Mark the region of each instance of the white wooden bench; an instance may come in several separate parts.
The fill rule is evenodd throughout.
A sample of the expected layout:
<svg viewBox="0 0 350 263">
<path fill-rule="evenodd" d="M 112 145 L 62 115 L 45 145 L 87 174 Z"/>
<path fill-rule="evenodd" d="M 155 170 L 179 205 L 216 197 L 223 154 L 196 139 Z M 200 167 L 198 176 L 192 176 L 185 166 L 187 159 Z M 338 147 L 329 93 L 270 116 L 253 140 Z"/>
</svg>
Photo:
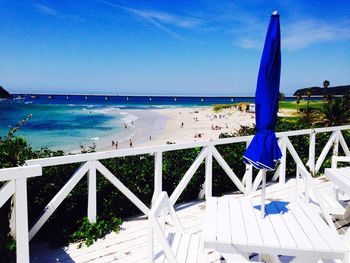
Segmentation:
<svg viewBox="0 0 350 263">
<path fill-rule="evenodd" d="M 295 202 L 274 201 L 265 205 L 266 218 L 260 218 L 260 200 L 247 197 L 238 199 L 230 197 L 212 198 L 208 200 L 203 233 L 203 240 L 205 248 L 213 248 L 223 255 L 227 262 L 249 262 L 249 255 L 254 252 L 260 254 L 269 262 L 280 262 L 279 257 L 281 255 L 294 257 L 293 262 L 309 263 L 324 259 L 339 260 L 343 262 L 348 262 L 347 248 L 335 229 L 333 222 L 324 205 L 312 182 L 312 176 L 302 167 L 298 167 L 298 172 L 308 185 L 308 191 L 312 191 L 319 204 L 322 215 L 305 201 Z M 296 181 L 300 184 L 299 175 Z"/>
<path fill-rule="evenodd" d="M 204 253 L 204 249 L 201 244 L 200 235 L 194 234 L 186 234 L 183 229 L 181 224 L 171 203 L 166 192 L 162 192 L 149 213 L 150 235 L 150 244 L 151 249 L 150 254 L 150 262 L 190 263 L 201 263 L 206 262 L 206 257 Z M 161 216 L 163 210 L 166 214 L 168 211 L 177 229 L 177 232 L 171 232 L 166 235 L 161 223 Z M 154 237 L 156 237 L 161 247 L 161 251 L 154 255 Z"/>
<path fill-rule="evenodd" d="M 350 194 L 350 167 L 347 167 L 337 168 L 337 164 L 340 162 L 346 162 L 350 163 L 350 156 L 334 156 L 332 159 L 332 168 L 326 168 L 325 171 L 325 175 L 331 180 L 335 187 L 338 192 L 339 190 L 348 194 Z M 338 199 L 338 194 L 336 194 L 336 199 Z"/>
<path fill-rule="evenodd" d="M 346 162 L 350 163 L 350 156 L 334 156 L 332 159 L 332 168 L 325 168 L 325 176 L 330 179 L 333 185 L 333 196 L 330 195 L 329 198 L 332 198 L 334 202 L 339 202 L 339 194 L 341 193 L 346 196 L 350 196 L 350 167 L 345 167 L 337 168 L 338 162 Z M 339 213 L 335 214 L 339 217 L 346 220 L 350 220 L 350 206 L 345 203 L 346 208 L 342 211 L 339 210 Z M 350 233 L 349 228 L 346 233 L 345 237 L 350 243 Z"/>
</svg>

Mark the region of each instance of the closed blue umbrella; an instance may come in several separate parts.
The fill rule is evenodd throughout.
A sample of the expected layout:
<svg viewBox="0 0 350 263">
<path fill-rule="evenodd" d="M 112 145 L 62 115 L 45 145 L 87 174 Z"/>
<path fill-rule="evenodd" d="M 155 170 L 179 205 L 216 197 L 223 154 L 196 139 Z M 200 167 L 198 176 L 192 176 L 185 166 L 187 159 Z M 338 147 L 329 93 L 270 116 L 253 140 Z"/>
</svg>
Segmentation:
<svg viewBox="0 0 350 263">
<path fill-rule="evenodd" d="M 259 70 L 255 99 L 256 123 L 257 132 L 248 147 L 244 155 L 244 161 L 251 164 L 255 167 L 262 170 L 262 202 L 261 207 L 262 215 L 264 215 L 266 172 L 266 170 L 274 170 L 282 155 L 277 140 L 274 129 L 276 124 L 278 107 L 279 95 L 281 64 L 280 37 L 280 28 L 279 15 L 277 11 L 274 11 L 271 17 L 266 37 Z"/>
</svg>

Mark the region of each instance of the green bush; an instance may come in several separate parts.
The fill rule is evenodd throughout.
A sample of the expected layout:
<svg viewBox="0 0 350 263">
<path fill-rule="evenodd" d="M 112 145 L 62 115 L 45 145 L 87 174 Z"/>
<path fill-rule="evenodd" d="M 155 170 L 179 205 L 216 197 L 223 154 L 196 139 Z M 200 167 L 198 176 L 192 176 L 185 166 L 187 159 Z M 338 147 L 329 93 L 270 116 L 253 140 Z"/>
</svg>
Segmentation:
<svg viewBox="0 0 350 263">
<path fill-rule="evenodd" d="M 213 110 L 217 112 L 222 110 L 225 109 L 234 107 L 236 104 L 214 104 L 213 106 Z"/>
<path fill-rule="evenodd" d="M 79 222 L 81 225 L 79 229 L 69 236 L 69 242 L 80 242 L 78 246 L 80 248 L 84 243 L 87 247 L 91 245 L 100 238 L 103 238 L 107 234 L 108 234 L 112 231 L 118 233 L 120 229 L 120 225 L 122 224 L 122 219 L 113 217 L 108 220 L 101 220 L 97 216 L 97 223 L 90 223 L 87 217 L 82 218 Z"/>
</svg>

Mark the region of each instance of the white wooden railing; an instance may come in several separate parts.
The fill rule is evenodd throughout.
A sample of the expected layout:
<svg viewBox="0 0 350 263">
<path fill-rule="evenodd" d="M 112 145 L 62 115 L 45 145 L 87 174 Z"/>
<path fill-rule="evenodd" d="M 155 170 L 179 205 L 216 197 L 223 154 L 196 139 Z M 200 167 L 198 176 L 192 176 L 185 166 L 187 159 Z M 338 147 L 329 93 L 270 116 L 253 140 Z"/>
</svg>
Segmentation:
<svg viewBox="0 0 350 263">
<path fill-rule="evenodd" d="M 259 188 L 262 174 L 260 171 L 253 180 L 253 167 L 247 164 L 244 175 L 238 176 L 222 156 L 216 148 L 217 146 L 238 143 L 244 143 L 248 146 L 254 136 L 242 136 L 208 141 L 180 144 L 162 145 L 158 146 L 123 149 L 111 151 L 82 154 L 31 160 L 26 161 L 27 167 L 17 168 L 16 176 L 7 169 L 0 170 L 0 181 L 9 180 L 15 180 L 15 178 L 26 178 L 30 173 L 25 172 L 25 169 L 40 169 L 37 167 L 44 167 L 76 163 L 82 163 L 78 169 L 61 189 L 46 206 L 42 214 L 29 231 L 29 240 L 32 239 L 52 214 L 82 178 L 86 174 L 88 178 L 88 200 L 87 215 L 90 222 L 96 222 L 96 171 L 98 171 L 128 198 L 143 214 L 148 215 L 150 208 L 143 202 L 114 175 L 100 162 L 101 160 L 122 157 L 145 154 L 153 154 L 155 159 L 154 176 L 154 190 L 152 202 L 156 200 L 162 191 L 162 154 L 165 152 L 201 147 L 201 151 L 183 177 L 173 192 L 170 196 L 170 201 L 174 205 L 201 164 L 205 161 L 205 180 L 203 193 L 207 197 L 212 196 L 212 169 L 213 159 L 215 159 L 239 190 L 243 193 L 249 193 L 255 191 Z M 333 156 L 338 155 L 339 145 L 341 146 L 346 156 L 350 156 L 350 151 L 341 132 L 350 130 L 350 125 L 344 126 L 302 130 L 283 132 L 277 133 L 278 142 L 283 154 L 281 162 L 272 179 L 274 181 L 284 184 L 286 179 L 286 156 L 288 151 L 295 162 L 302 169 L 306 169 L 305 165 L 309 166 L 309 171 L 313 175 L 319 171 L 327 155 L 333 146 Z M 304 164 L 299 156 L 289 138 L 302 135 L 310 136 L 308 163 Z M 319 155 L 316 159 L 316 140 L 317 134 L 331 132 L 331 136 Z M 4 187 L 0 189 L 0 207 L 7 196 L 13 193 L 13 187 L 7 183 Z"/>
<path fill-rule="evenodd" d="M 15 235 L 16 241 L 16 250 L 17 262 L 25 263 L 29 263 L 29 250 L 28 227 L 27 195 L 27 178 L 31 177 L 42 176 L 42 168 L 38 165 L 34 165 L 27 167 L 20 167 L 0 169 L 0 182 L 7 181 L 0 190 L 0 208 L 14 195 L 14 201 L 13 206 L 15 218 L 15 225 L 13 229 Z"/>
</svg>

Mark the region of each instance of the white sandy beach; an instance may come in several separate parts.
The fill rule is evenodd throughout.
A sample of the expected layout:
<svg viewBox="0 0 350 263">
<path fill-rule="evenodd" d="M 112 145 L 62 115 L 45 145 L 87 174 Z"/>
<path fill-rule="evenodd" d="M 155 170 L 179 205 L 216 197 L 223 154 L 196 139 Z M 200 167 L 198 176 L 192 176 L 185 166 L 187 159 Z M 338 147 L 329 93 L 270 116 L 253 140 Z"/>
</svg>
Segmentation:
<svg viewBox="0 0 350 263">
<path fill-rule="evenodd" d="M 128 120 L 124 123 L 128 126 L 127 130 L 128 134 L 122 139 L 118 141 L 118 149 L 122 149 L 129 148 L 129 139 L 131 139 L 134 147 L 157 145 L 166 144 L 167 142 L 176 143 L 180 143 L 218 139 L 221 133 L 232 132 L 239 130 L 241 126 L 252 126 L 255 122 L 255 117 L 254 113 L 250 113 L 242 112 L 232 108 L 216 112 L 210 107 L 186 108 L 177 108 L 154 109 L 142 110 L 128 110 L 128 112 L 138 118 L 132 122 Z M 102 138 L 97 144 L 97 151 L 115 149 L 110 142 L 118 140 L 110 137 L 108 138 Z"/>
<path fill-rule="evenodd" d="M 251 126 L 255 121 L 254 114 L 250 113 L 241 112 L 235 109 L 226 109 L 216 113 L 211 107 L 204 107 L 202 108 L 187 108 L 165 109 L 155 110 L 156 112 L 167 116 L 168 120 L 165 125 L 164 132 L 152 140 L 152 142 L 146 142 L 142 145 L 151 145 L 163 144 L 168 142 L 179 143 L 210 140 L 218 139 L 221 133 L 232 132 L 239 130 L 242 125 L 247 126 Z"/>
</svg>

